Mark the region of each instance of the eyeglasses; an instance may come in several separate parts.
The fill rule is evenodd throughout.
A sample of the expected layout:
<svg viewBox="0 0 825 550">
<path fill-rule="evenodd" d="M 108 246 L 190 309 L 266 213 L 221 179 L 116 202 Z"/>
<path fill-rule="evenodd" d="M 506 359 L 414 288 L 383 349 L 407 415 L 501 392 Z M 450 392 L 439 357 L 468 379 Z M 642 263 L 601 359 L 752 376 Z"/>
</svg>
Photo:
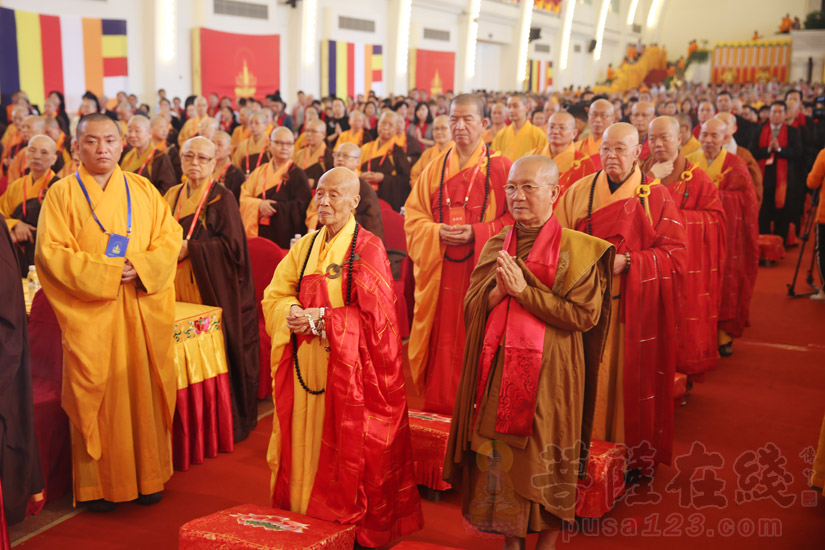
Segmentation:
<svg viewBox="0 0 825 550">
<path fill-rule="evenodd" d="M 350 155 L 338 153 L 333 153 L 333 159 L 347 159 L 347 158 L 355 160 L 360 160 L 360 156 Z"/>
<path fill-rule="evenodd" d="M 549 187 L 551 186 L 547 185 L 543 185 L 527 184 L 520 185 L 510 184 L 506 184 L 504 188 L 506 195 L 511 196 L 516 196 L 520 190 L 523 192 L 525 196 L 529 196 L 537 192 L 540 188 Z"/>
<path fill-rule="evenodd" d="M 288 147 L 294 146 L 294 141 L 288 141 L 271 140 L 271 143 L 277 146 Z"/>
<path fill-rule="evenodd" d="M 599 150 L 601 154 L 607 156 L 613 155 L 617 156 L 622 156 L 628 153 L 629 149 L 622 147 L 613 148 L 603 147 Z"/>
<path fill-rule="evenodd" d="M 206 164 L 214 160 L 214 157 L 209 157 L 205 155 L 200 155 L 189 152 L 190 153 L 185 153 L 180 157 L 184 160 L 190 163 L 196 161 L 200 164 Z"/>
</svg>

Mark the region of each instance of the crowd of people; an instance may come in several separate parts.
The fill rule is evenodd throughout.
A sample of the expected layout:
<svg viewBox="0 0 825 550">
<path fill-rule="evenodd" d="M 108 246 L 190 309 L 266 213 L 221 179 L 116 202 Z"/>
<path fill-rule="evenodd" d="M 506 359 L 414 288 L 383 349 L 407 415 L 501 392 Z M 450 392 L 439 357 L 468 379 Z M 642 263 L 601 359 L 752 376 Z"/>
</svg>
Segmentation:
<svg viewBox="0 0 825 550">
<path fill-rule="evenodd" d="M 653 476 L 658 463 L 671 463 L 673 435 L 673 378 L 677 371 L 701 382 L 746 328 L 759 259 L 758 235 L 777 234 L 787 247 L 796 247 L 805 216 L 817 216 L 818 243 L 825 243 L 825 209 L 811 210 L 825 175 L 825 92 L 822 85 L 653 86 L 605 97 L 578 87 L 544 95 L 484 92 L 430 96 L 420 89 L 399 97 L 314 98 L 301 92 L 290 107 L 278 93 L 236 101 L 213 94 L 169 101 L 163 89 L 147 104 L 123 92 L 112 102 L 86 93 L 77 113 L 68 113 L 61 93 L 51 92 L 40 112 L 21 90 L 3 110 L 0 212 L 0 255 L 3 261 L 3 372 L 15 372 L 0 408 L 6 429 L 15 422 L 20 454 L 0 450 L 0 477 L 8 520 L 21 521 L 29 498 L 43 488 L 30 421 L 32 411 L 24 312 L 18 279 L 33 265 L 62 330 L 64 359 L 63 406 L 71 420 L 74 499 L 99 512 L 111 511 L 121 501 L 155 504 L 172 473 L 170 439 L 176 387 L 172 345 L 175 300 L 222 307 L 235 441 L 242 441 L 256 425 L 259 358 L 258 315 L 248 241 L 263 237 L 286 252 L 261 300 L 271 351 L 275 417 L 268 451 L 273 505 L 319 518 L 357 524 L 358 544 L 373 548 L 421 528 L 423 519 L 413 477 L 402 356 L 406 352 L 414 384 L 429 412 L 453 415 L 444 477 L 463 489 L 462 513 L 478 529 L 506 535 L 506 548 L 522 548 L 527 532 L 541 532 L 537 548 L 553 548 L 562 523 L 574 519 L 576 491 L 545 492 L 531 480 L 547 448 L 564 449 L 549 484 L 574 486 L 593 439 L 626 446 L 630 479 Z M 407 349 L 403 345 L 381 210 L 403 214 L 407 252 L 414 266 L 415 300 Z M 505 449 L 512 465 L 506 473 L 484 467 Z"/>
</svg>

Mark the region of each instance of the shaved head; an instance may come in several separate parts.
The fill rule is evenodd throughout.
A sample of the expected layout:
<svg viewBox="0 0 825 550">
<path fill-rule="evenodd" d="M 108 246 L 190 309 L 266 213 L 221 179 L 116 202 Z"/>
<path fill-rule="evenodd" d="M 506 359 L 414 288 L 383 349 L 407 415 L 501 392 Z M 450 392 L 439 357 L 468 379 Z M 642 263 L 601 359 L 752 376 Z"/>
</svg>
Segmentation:
<svg viewBox="0 0 825 550">
<path fill-rule="evenodd" d="M 727 128 L 727 124 L 722 120 L 718 117 L 708 119 L 702 126 L 702 131 L 721 131 L 726 133 Z"/>
<path fill-rule="evenodd" d="M 652 103 L 645 101 L 638 101 L 632 108 L 630 118 L 632 124 L 636 129 L 640 135 L 646 135 L 650 123 L 655 115 L 655 108 Z"/>
<path fill-rule="evenodd" d="M 56 143 L 48 135 L 38 134 L 29 139 L 25 153 L 27 164 L 35 180 L 48 171 L 57 159 L 57 152 Z"/>
<path fill-rule="evenodd" d="M 483 99 L 479 96 L 475 94 L 460 94 L 454 97 L 450 105 L 469 105 L 474 107 L 479 117 L 483 119 L 484 117 L 484 111 L 485 107 Z"/>
<path fill-rule="evenodd" d="M 292 132 L 286 127 L 278 127 L 271 132 L 270 137 L 271 140 L 283 139 L 288 138 L 291 140 L 293 136 Z"/>
<path fill-rule="evenodd" d="M 726 126 L 726 132 L 728 136 L 732 136 L 736 133 L 737 129 L 737 123 L 735 115 L 729 112 L 719 112 L 714 118 L 721 120 Z"/>
<path fill-rule="evenodd" d="M 358 196 L 360 189 L 360 184 L 358 178 L 353 171 L 342 167 L 336 167 L 326 172 L 319 180 L 319 188 L 322 183 L 330 185 L 334 185 L 344 194 L 350 196 Z"/>
<path fill-rule="evenodd" d="M 552 217 L 554 205 L 560 194 L 558 167 L 554 161 L 547 157 L 539 155 L 531 155 L 520 158 L 512 164 L 509 172 L 505 191 L 508 209 L 517 222 L 527 227 L 541 227 Z"/>
<path fill-rule="evenodd" d="M 336 152 L 347 155 L 358 156 L 360 157 L 361 151 L 360 147 L 354 143 L 350 142 L 344 142 L 337 148 Z"/>
<path fill-rule="evenodd" d="M 548 123 L 563 124 L 571 129 L 575 127 L 575 118 L 571 114 L 566 111 L 558 111 L 551 116 Z"/>
<path fill-rule="evenodd" d="M 727 126 L 724 121 L 718 118 L 711 118 L 702 125 L 699 138 L 705 157 L 709 164 L 718 156 L 723 146 L 729 141 L 730 136 L 727 132 Z"/>
<path fill-rule="evenodd" d="M 558 165 L 551 159 L 543 155 L 529 155 L 520 158 L 514 162 L 511 168 L 511 174 L 517 167 L 529 171 L 534 174 L 535 181 L 539 184 L 547 184 L 553 186 L 558 185 L 559 175 Z"/>
<path fill-rule="evenodd" d="M 110 123 L 116 130 L 118 136 L 122 137 L 120 124 L 118 124 L 107 115 L 100 113 L 91 113 L 81 118 L 76 129 L 76 135 L 79 140 L 85 132 L 89 123 Z"/>
<path fill-rule="evenodd" d="M 659 132 L 667 131 L 670 132 L 677 136 L 679 132 L 679 122 L 675 118 L 668 116 L 661 116 L 654 119 L 651 122 L 649 126 L 649 132 L 653 132 L 655 128 Z"/>
<path fill-rule="evenodd" d="M 189 139 L 184 143 L 181 153 L 185 153 L 193 149 L 197 149 L 210 156 L 215 156 L 215 145 L 211 140 L 201 136 L 196 136 Z"/>
<path fill-rule="evenodd" d="M 326 123 L 318 118 L 307 123 L 307 129 L 311 128 L 316 130 L 320 130 L 326 132 Z"/>
<path fill-rule="evenodd" d="M 654 119 L 649 126 L 648 136 L 651 155 L 657 163 L 665 163 L 675 160 L 678 156 L 681 144 L 679 123 L 676 119 L 668 116 L 661 116 Z"/>
<path fill-rule="evenodd" d="M 131 118 L 127 124 L 127 129 L 134 126 L 138 126 L 144 130 L 148 132 L 150 129 L 150 120 L 146 117 L 142 115 L 138 115 Z"/>
<path fill-rule="evenodd" d="M 351 142 L 342 142 L 335 151 L 333 158 L 335 167 L 346 167 L 354 172 L 357 171 L 360 165 L 361 153 L 360 147 Z"/>
<path fill-rule="evenodd" d="M 639 144 L 639 136 L 637 130 L 633 125 L 622 122 L 621 122 L 610 125 L 604 132 L 603 137 L 624 141 L 629 146 L 635 146 Z"/>
<path fill-rule="evenodd" d="M 605 173 L 614 182 L 623 182 L 631 175 L 641 150 L 639 143 L 639 134 L 633 125 L 625 123 L 615 123 L 607 128 L 603 135 L 600 154 Z"/>
<path fill-rule="evenodd" d="M 216 142 L 227 142 L 231 143 L 231 136 L 227 133 L 223 131 L 218 131 L 213 135 L 212 139 L 213 143 Z"/>
<path fill-rule="evenodd" d="M 615 121 L 615 111 L 612 103 L 605 99 L 598 99 L 590 105 L 588 113 L 588 122 L 591 132 L 595 136 L 601 136 L 607 127 Z"/>
<path fill-rule="evenodd" d="M 360 183 L 358 177 L 353 171 L 344 167 L 335 167 L 327 172 L 319 179 L 314 199 L 318 213 L 318 222 L 326 227 L 327 237 L 337 234 L 342 229 L 356 209 L 360 201 Z"/>
</svg>

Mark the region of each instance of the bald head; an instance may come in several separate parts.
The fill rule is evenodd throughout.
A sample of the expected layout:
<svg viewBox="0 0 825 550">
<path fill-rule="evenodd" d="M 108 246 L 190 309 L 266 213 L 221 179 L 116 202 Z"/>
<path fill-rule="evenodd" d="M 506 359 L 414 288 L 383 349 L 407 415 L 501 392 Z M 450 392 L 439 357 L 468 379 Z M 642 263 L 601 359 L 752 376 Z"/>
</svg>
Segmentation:
<svg viewBox="0 0 825 550">
<path fill-rule="evenodd" d="M 725 144 L 729 141 L 730 137 L 727 132 L 727 126 L 724 121 L 718 118 L 711 118 L 702 125 L 699 137 L 703 152 L 709 164 L 718 156 Z"/>
<path fill-rule="evenodd" d="M 336 187 L 343 196 L 355 196 L 359 195 L 360 185 L 358 178 L 353 171 L 343 167 L 335 167 L 325 173 L 319 180 L 319 190 L 323 182 L 328 188 Z"/>
<path fill-rule="evenodd" d="M 558 185 L 559 173 L 556 163 L 547 157 L 538 155 L 529 155 L 521 158 L 514 162 L 509 172 L 505 191 L 508 208 L 517 222 L 527 227 L 542 227 L 553 214 L 553 206 L 560 194 L 560 189 Z"/>
<path fill-rule="evenodd" d="M 217 131 L 212 137 L 212 141 L 215 145 L 215 150 L 216 166 L 223 166 L 224 162 L 227 161 L 232 149 L 231 136 L 227 133 L 223 131 Z"/>
<path fill-rule="evenodd" d="M 680 129 L 678 121 L 674 118 L 667 116 L 661 116 L 656 118 L 650 123 L 648 135 L 650 150 L 652 156 L 657 163 L 665 163 L 673 161 L 677 158 L 681 144 L 680 137 Z M 667 174 L 655 174 L 659 177 L 663 177 Z"/>
<path fill-rule="evenodd" d="M 44 133 L 45 127 L 43 117 L 31 115 L 25 118 L 21 128 L 21 133 L 24 141 L 27 141 L 35 135 Z"/>
<path fill-rule="evenodd" d="M 288 128 L 284 127 L 278 127 L 273 130 L 270 135 L 270 139 L 274 141 L 276 140 L 291 139 L 293 138 L 293 134 Z"/>
<path fill-rule="evenodd" d="M 547 135 L 550 146 L 551 152 L 554 156 L 560 153 L 568 147 L 573 141 L 577 134 L 575 119 L 572 115 L 565 111 L 558 111 L 551 116 L 547 126 Z"/>
<path fill-rule="evenodd" d="M 80 142 L 88 126 L 88 125 L 93 123 L 98 124 L 104 123 L 112 125 L 115 129 L 118 137 L 122 137 L 120 125 L 118 124 L 108 116 L 104 114 L 94 112 L 96 113 L 91 113 L 82 117 L 76 129 L 76 136 Z"/>
<path fill-rule="evenodd" d="M 605 139 L 609 138 L 613 141 L 618 140 L 623 142 L 629 146 L 634 146 L 639 145 L 639 136 L 638 132 L 634 126 L 630 124 L 622 122 L 611 124 L 606 130 L 603 135 Z"/>
<path fill-rule="evenodd" d="M 216 165 L 216 148 L 212 141 L 202 136 L 196 136 L 184 142 L 181 152 L 181 170 L 187 177 L 187 185 L 191 188 L 196 188 L 210 181 Z"/>
<path fill-rule="evenodd" d="M 603 135 L 600 154 L 605 173 L 613 182 L 623 182 L 628 178 L 633 170 L 640 153 L 639 140 L 639 134 L 633 125 L 625 123 L 615 123 L 607 128 Z"/>
<path fill-rule="evenodd" d="M 202 117 L 206 116 L 208 108 L 208 100 L 202 96 L 197 96 L 194 101 L 194 105 L 198 118 L 202 118 Z"/>
<path fill-rule="evenodd" d="M 142 115 L 138 115 L 131 118 L 127 124 L 127 134 L 129 128 L 132 127 L 138 126 L 142 129 L 148 132 L 150 129 L 150 120 L 146 117 Z"/>
<path fill-rule="evenodd" d="M 596 99 L 590 106 L 588 113 L 588 122 L 592 135 L 595 137 L 601 136 L 606 128 L 614 122 L 615 116 L 613 104 L 609 101 L 605 99 Z"/>
<path fill-rule="evenodd" d="M 642 136 L 646 135 L 648 130 L 649 125 L 655 115 L 655 108 L 652 103 L 645 101 L 639 101 L 632 107 L 631 111 L 630 120 L 632 124 L 636 129 L 641 137 Z"/>
<path fill-rule="evenodd" d="M 295 147 L 294 137 L 291 131 L 285 127 L 278 127 L 271 132 L 270 137 L 270 144 L 269 149 L 272 159 L 273 164 L 276 166 L 292 159 Z"/>
<path fill-rule="evenodd" d="M 30 170 L 35 181 L 47 172 L 57 159 L 57 154 L 56 143 L 49 136 L 41 134 L 36 134 L 29 139 L 25 153 L 27 165 Z"/>
<path fill-rule="evenodd" d="M 735 115 L 730 112 L 719 112 L 714 118 L 721 120 L 726 126 L 726 132 L 728 136 L 732 136 L 736 133 L 737 129 L 737 123 Z"/>
<path fill-rule="evenodd" d="M 51 117 L 43 117 L 44 129 L 44 133 L 56 142 L 60 137 L 62 131 L 56 119 Z"/>
<path fill-rule="evenodd" d="M 343 167 L 355 172 L 359 169 L 361 156 L 361 149 L 355 143 L 349 142 L 343 142 L 338 147 L 333 155 L 334 165 L 336 167 Z"/>
<path fill-rule="evenodd" d="M 378 126 L 378 136 L 381 142 L 386 142 L 393 138 L 397 130 L 398 123 L 402 120 L 400 116 L 393 111 L 389 110 L 382 113 L 379 119 Z"/>
<path fill-rule="evenodd" d="M 40 147 L 45 149 L 52 153 L 56 153 L 56 145 L 55 141 L 48 136 L 43 134 L 39 134 L 32 137 L 29 141 L 29 146 Z"/>
<path fill-rule="evenodd" d="M 337 234 L 344 226 L 354 212 L 360 201 L 359 191 L 360 187 L 359 179 L 353 171 L 343 167 L 335 167 L 324 174 L 319 180 L 314 198 L 318 214 L 318 223 L 326 227 L 328 237 Z"/>
<path fill-rule="evenodd" d="M 450 104 L 451 108 L 455 105 L 465 105 L 473 107 L 480 119 L 484 119 L 484 111 L 485 107 L 483 99 L 479 95 L 473 94 L 459 94 L 453 98 Z"/>
<path fill-rule="evenodd" d="M 211 157 L 215 157 L 215 145 L 211 140 L 201 136 L 196 136 L 189 139 L 185 142 L 181 151 L 184 154 L 190 151 L 197 150 Z"/>
<path fill-rule="evenodd" d="M 529 155 L 520 158 L 514 162 L 511 168 L 511 174 L 516 167 L 528 171 L 533 174 L 535 182 L 540 185 L 549 185 L 554 186 L 558 185 L 559 175 L 558 165 L 551 159 L 543 155 Z"/>
<path fill-rule="evenodd" d="M 202 118 L 198 128 L 198 134 L 202 137 L 210 139 L 219 128 L 219 124 L 217 120 L 213 118 L 209 117 Z"/>
</svg>

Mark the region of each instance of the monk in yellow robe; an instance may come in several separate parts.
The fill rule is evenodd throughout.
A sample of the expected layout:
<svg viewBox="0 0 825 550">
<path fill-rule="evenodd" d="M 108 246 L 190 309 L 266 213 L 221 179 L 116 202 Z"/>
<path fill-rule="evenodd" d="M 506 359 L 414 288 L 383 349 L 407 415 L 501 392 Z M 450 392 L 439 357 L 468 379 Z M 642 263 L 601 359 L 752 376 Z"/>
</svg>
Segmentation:
<svg viewBox="0 0 825 550">
<path fill-rule="evenodd" d="M 362 156 L 361 161 L 360 177 L 373 187 L 379 198 L 390 204 L 394 210 L 399 211 L 410 194 L 410 174 L 411 166 L 406 153 L 395 139 L 397 124 L 403 125 L 402 117 L 389 109 L 380 116 L 378 124 L 378 138 L 361 147 Z"/>
<path fill-rule="evenodd" d="M 272 131 L 269 153 L 272 160 L 257 168 L 247 179 L 241 188 L 240 199 L 240 210 L 247 237 L 265 237 L 286 251 L 290 246 L 290 241 L 296 234 L 302 235 L 307 232 L 306 221 L 307 211 L 312 195 L 305 172 L 293 163 L 294 147 L 294 138 L 292 133 L 287 127 L 279 127 Z"/>
<path fill-rule="evenodd" d="M 486 145 L 491 145 L 496 135 L 507 126 L 506 120 L 507 112 L 506 106 L 500 103 L 494 103 L 490 108 L 490 125 L 485 131 L 482 138 Z"/>
<path fill-rule="evenodd" d="M 65 177 L 66 173 L 66 165 L 71 163 L 70 139 L 61 129 L 57 119 L 49 117 L 43 117 L 44 123 L 44 134 L 49 137 L 55 142 L 56 148 L 56 159 L 51 168 L 60 178 Z"/>
<path fill-rule="evenodd" d="M 680 127 L 680 141 L 681 143 L 680 154 L 685 157 L 690 154 L 701 149 L 701 145 L 698 140 L 693 134 L 692 129 L 692 120 L 689 114 L 685 113 L 678 113 L 675 117 L 679 123 Z"/>
<path fill-rule="evenodd" d="M 271 471 L 272 505 L 328 521 L 355 525 L 358 545 L 371 548 L 387 545 L 392 540 L 420 529 L 423 523 L 420 502 L 413 475 L 407 405 L 402 368 L 401 347 L 389 262 L 382 242 L 356 223 L 353 213 L 359 201 L 357 176 L 342 166 L 327 173 L 319 181 L 315 198 L 321 230 L 300 238 L 277 267 L 261 304 L 272 341 L 271 360 L 275 411 L 267 458 Z"/>
<path fill-rule="evenodd" d="M 38 135 L 31 138 L 24 152 L 27 156 L 28 174 L 11 183 L 4 193 L 0 196 L 0 211 L 10 231 L 11 240 L 16 246 L 20 268 L 21 276 L 25 276 L 30 265 L 34 265 L 34 247 L 40 207 L 48 188 L 58 179 L 51 167 L 57 157 L 55 144 L 48 136 Z"/>
<path fill-rule="evenodd" d="M 293 158 L 294 164 L 300 168 L 306 173 L 310 187 L 314 188 L 317 182 L 324 173 L 329 169 L 333 167 L 332 149 L 326 146 L 324 138 L 326 134 L 326 124 L 320 120 L 314 120 L 309 123 L 303 135 L 306 135 L 305 146 L 301 149 L 296 149 Z"/>
<path fill-rule="evenodd" d="M 514 212 L 515 223 L 488 241 L 472 277 L 465 304 L 467 337 L 461 380 L 453 416 L 444 467 L 444 479 L 462 482 L 462 514 L 476 529 L 505 535 L 504 548 L 524 548 L 527 533 L 539 533 L 536 549 L 553 549 L 563 523 L 575 520 L 578 471 L 586 471 L 587 451 L 590 442 L 598 366 L 610 317 L 611 273 L 615 250 L 608 242 L 562 227 L 553 215 L 553 205 L 559 196 L 558 173 L 552 160 L 539 156 L 527 156 L 513 163 L 506 188 L 509 210 Z"/>
<path fill-rule="evenodd" d="M 201 137 L 205 137 L 206 139 L 211 140 L 215 133 L 219 130 L 220 126 L 219 122 L 215 118 L 209 117 L 204 117 L 200 122 L 198 126 L 198 131 L 197 135 Z"/>
<path fill-rule="evenodd" d="M 433 126 L 432 133 L 435 145 L 425 150 L 417 162 L 412 166 L 410 177 L 411 186 L 414 186 L 423 171 L 433 159 L 439 156 L 454 145 L 451 135 L 449 125 L 449 120 L 447 115 L 440 115 L 433 120 Z"/>
<path fill-rule="evenodd" d="M 652 475 L 656 462 L 670 463 L 672 456 L 673 428 L 673 384 L 678 347 L 676 337 L 680 275 L 685 269 L 687 236 L 683 217 L 667 189 L 646 177 L 637 166 L 640 150 L 637 130 L 630 124 L 616 122 L 605 131 L 601 151 L 603 170 L 576 183 L 563 195 L 554 212 L 563 227 L 574 229 L 605 239 L 618 248 L 613 267 L 613 311 L 607 337 L 605 353 L 599 367 L 598 385 L 592 438 L 617 443 L 625 443 L 631 450 L 628 469 L 641 469 L 642 475 Z"/>
<path fill-rule="evenodd" d="M 30 139 L 35 135 L 44 134 L 45 130 L 44 118 L 39 116 L 28 116 L 23 122 L 21 129 L 22 145 L 20 150 L 11 161 L 8 168 L 7 175 L 10 183 L 24 176 L 28 168 L 26 161 L 26 156 L 25 147 Z"/>
<path fill-rule="evenodd" d="M 408 350 L 410 366 L 417 390 L 425 395 L 425 410 L 445 414 L 451 414 L 459 380 L 464 340 L 463 300 L 469 285 L 471 272 L 485 243 L 505 226 L 512 223 L 512 217 L 507 213 L 504 187 L 511 162 L 500 154 L 493 155 L 481 139 L 486 124 L 481 97 L 469 94 L 455 96 L 450 106 L 449 119 L 455 146 L 437 157 L 427 166 L 406 202 L 405 228 L 409 255 L 414 264 L 415 292 L 415 305 Z"/>
<path fill-rule="evenodd" d="M 127 125 L 126 141 L 132 148 L 123 157 L 120 164 L 122 170 L 135 173 L 149 179 L 162 195 L 178 183 L 176 179 L 172 162 L 168 155 L 153 145 L 149 119 L 140 114 L 132 117 Z"/>
<path fill-rule="evenodd" d="M 597 99 L 590 106 L 588 112 L 588 126 L 590 130 L 590 134 L 585 138 L 581 139 L 577 142 L 578 150 L 590 157 L 597 169 L 601 169 L 600 148 L 604 132 L 615 120 L 615 113 L 613 104 L 609 101 L 605 99 Z"/>
<path fill-rule="evenodd" d="M 597 172 L 598 167 L 590 160 L 590 156 L 576 149 L 574 141 L 577 132 L 574 117 L 564 110 L 553 114 L 548 122 L 548 145 L 535 150 L 532 154 L 544 156 L 553 160 L 559 174 L 558 186 L 562 195 L 571 185 L 586 175 Z"/>
<path fill-rule="evenodd" d="M 194 101 L 195 115 L 187 120 L 186 121 L 179 132 L 177 140 L 178 145 L 182 147 L 182 144 L 189 139 L 197 134 L 201 120 L 207 116 L 208 107 L 208 102 L 206 98 L 202 96 L 197 96 Z"/>
<path fill-rule="evenodd" d="M 305 132 L 310 122 L 314 120 L 319 120 L 319 116 L 317 110 L 313 107 L 307 107 L 304 113 L 304 122 L 301 127 L 299 135 L 295 142 L 295 146 L 296 150 L 299 150 L 305 146 L 306 142 L 306 137 Z"/>
<path fill-rule="evenodd" d="M 250 136 L 250 131 L 248 125 L 251 112 L 248 107 L 244 106 L 239 109 L 238 112 L 239 125 L 232 131 L 231 140 L 233 150 L 237 148 L 240 144 Z"/>
<path fill-rule="evenodd" d="M 4 132 L 0 144 L 0 176 L 5 175 L 10 162 L 23 147 L 21 129 L 25 118 L 30 115 L 27 108 L 20 106 L 15 106 L 12 110 L 10 118 L 10 123 Z"/>
<path fill-rule="evenodd" d="M 246 178 L 248 178 L 252 171 L 265 164 L 271 158 L 268 151 L 269 143 L 269 133 L 266 132 L 267 124 L 267 115 L 262 111 L 258 111 L 250 116 L 249 125 L 250 137 L 239 144 L 232 156 L 232 162 L 244 172 Z"/>
<path fill-rule="evenodd" d="M 527 97 L 522 94 L 516 94 L 509 97 L 507 104 L 508 112 L 511 123 L 498 132 L 491 145 L 492 150 L 500 153 L 512 162 L 530 153 L 536 149 L 547 145 L 547 140 L 544 132 L 534 126 L 527 117 L 528 109 Z"/>
<path fill-rule="evenodd" d="M 366 119 L 365 115 L 360 111 L 355 110 L 349 115 L 349 129 L 342 132 L 338 137 L 335 143 L 335 150 L 341 143 L 348 142 L 353 143 L 359 147 L 369 139 L 365 139 L 366 135 L 365 133 Z"/>
<path fill-rule="evenodd" d="M 63 335 L 63 382 L 62 405 L 70 420 L 74 497 L 77 502 L 94 501 L 89 509 L 109 512 L 116 502 L 135 500 L 150 505 L 160 500 L 165 481 L 172 475 L 171 434 L 176 395 L 172 325 L 174 321 L 174 277 L 182 240 L 181 229 L 172 216 L 166 203 L 147 179 L 121 170 L 117 163 L 123 149 L 118 125 L 104 114 L 90 114 L 76 128 L 81 165 L 76 173 L 57 182 L 45 197 L 38 225 L 35 262 L 42 287 L 53 307 Z"/>
</svg>

